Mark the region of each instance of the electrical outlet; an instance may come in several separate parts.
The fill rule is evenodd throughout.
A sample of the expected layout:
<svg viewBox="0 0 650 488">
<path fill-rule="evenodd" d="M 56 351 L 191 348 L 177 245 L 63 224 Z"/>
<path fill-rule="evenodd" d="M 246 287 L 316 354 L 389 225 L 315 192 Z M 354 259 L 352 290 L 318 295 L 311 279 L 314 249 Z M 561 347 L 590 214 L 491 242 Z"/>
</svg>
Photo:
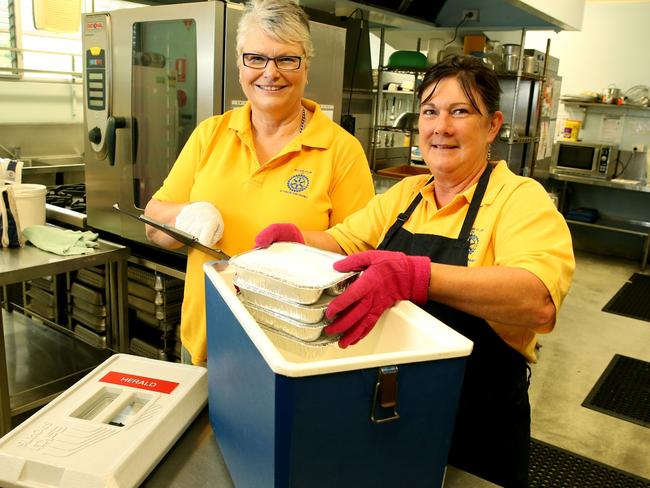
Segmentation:
<svg viewBox="0 0 650 488">
<path fill-rule="evenodd" d="M 465 19 L 467 21 L 479 21 L 479 9 L 468 9 L 462 11 L 462 18 L 461 20 Z"/>
<path fill-rule="evenodd" d="M 640 153 L 645 151 L 645 144 L 634 144 L 632 150 L 634 151 L 632 152 Z"/>
</svg>

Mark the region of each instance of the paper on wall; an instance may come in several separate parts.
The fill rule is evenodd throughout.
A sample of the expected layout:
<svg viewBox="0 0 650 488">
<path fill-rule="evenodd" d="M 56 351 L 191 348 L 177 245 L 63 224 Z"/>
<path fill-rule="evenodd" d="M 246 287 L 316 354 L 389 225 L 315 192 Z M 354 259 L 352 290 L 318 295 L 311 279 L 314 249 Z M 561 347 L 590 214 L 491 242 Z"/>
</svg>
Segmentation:
<svg viewBox="0 0 650 488">
<path fill-rule="evenodd" d="M 600 129 L 599 140 L 603 142 L 616 143 L 620 142 L 622 135 L 622 130 L 624 123 L 624 116 L 607 116 L 603 116 Z"/>
</svg>

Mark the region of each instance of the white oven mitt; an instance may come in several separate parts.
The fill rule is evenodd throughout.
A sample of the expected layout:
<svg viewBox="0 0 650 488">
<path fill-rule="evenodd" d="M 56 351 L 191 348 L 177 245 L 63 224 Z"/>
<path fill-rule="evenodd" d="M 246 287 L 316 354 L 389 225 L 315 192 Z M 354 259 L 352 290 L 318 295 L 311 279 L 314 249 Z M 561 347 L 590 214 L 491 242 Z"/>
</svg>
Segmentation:
<svg viewBox="0 0 650 488">
<path fill-rule="evenodd" d="M 206 246 L 211 247 L 222 238 L 224 230 L 224 224 L 222 216 L 216 207 L 208 202 L 194 202 L 183 207 L 176 218 L 175 227 L 196 237 L 200 243 Z"/>
</svg>

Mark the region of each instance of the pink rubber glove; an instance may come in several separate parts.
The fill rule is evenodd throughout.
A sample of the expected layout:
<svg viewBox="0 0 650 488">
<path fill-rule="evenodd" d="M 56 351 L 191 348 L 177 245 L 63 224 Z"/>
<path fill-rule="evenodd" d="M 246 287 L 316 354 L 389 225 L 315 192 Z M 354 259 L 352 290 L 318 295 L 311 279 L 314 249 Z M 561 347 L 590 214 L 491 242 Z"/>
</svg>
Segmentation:
<svg viewBox="0 0 650 488">
<path fill-rule="evenodd" d="M 326 310 L 326 317 L 335 321 L 324 329 L 328 335 L 343 334 L 338 345 L 343 348 L 356 343 L 368 334 L 384 311 L 400 300 L 410 300 L 421 305 L 427 302 L 430 277 L 430 258 L 422 256 L 408 256 L 401 252 L 375 250 L 358 253 L 334 263 L 334 268 L 339 272 L 363 271 L 359 277 L 339 296 L 332 301 Z"/>
<path fill-rule="evenodd" d="M 264 248 L 269 246 L 275 242 L 296 242 L 304 244 L 304 239 L 300 230 L 294 224 L 288 223 L 276 223 L 268 226 L 259 233 L 257 235 L 255 239 L 255 246 L 258 248 Z"/>
</svg>

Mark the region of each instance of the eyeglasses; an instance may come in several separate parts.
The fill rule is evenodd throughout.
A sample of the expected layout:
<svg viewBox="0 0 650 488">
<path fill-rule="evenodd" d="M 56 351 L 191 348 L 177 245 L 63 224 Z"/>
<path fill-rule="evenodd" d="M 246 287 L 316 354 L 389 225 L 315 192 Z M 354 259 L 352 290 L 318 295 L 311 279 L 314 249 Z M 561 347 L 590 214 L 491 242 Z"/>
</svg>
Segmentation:
<svg viewBox="0 0 650 488">
<path fill-rule="evenodd" d="M 254 69 L 264 69 L 270 60 L 273 60 L 278 70 L 285 71 L 289 71 L 296 70 L 300 68 L 303 56 L 288 56 L 270 57 L 254 53 L 243 53 L 242 58 L 244 66 Z"/>
</svg>

